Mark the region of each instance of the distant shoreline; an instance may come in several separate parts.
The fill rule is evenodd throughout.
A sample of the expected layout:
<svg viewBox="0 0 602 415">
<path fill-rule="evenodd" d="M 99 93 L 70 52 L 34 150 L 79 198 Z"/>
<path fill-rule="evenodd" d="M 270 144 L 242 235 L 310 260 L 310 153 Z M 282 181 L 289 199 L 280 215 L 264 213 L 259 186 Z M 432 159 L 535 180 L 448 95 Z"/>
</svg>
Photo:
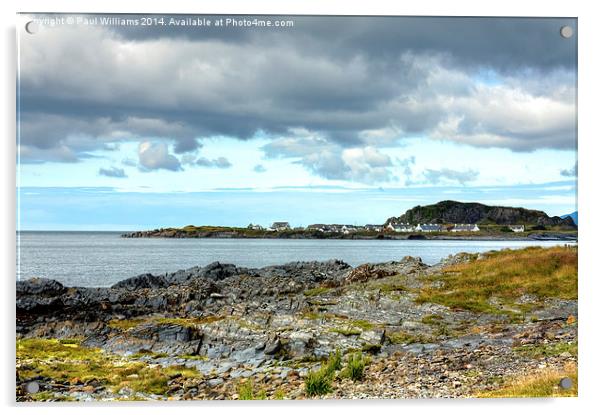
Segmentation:
<svg viewBox="0 0 602 415">
<path fill-rule="evenodd" d="M 547 232 L 503 233 L 466 234 L 468 233 L 454 234 L 449 232 L 433 233 L 409 233 L 405 234 L 383 233 L 355 233 L 351 234 L 307 232 L 260 232 L 222 231 L 189 233 L 178 229 L 159 229 L 161 230 L 127 232 L 122 234 L 121 238 L 134 238 L 197 239 L 307 239 L 362 240 L 449 240 L 454 241 L 458 240 L 475 241 L 559 241 L 576 242 L 578 238 L 577 232 Z"/>
</svg>

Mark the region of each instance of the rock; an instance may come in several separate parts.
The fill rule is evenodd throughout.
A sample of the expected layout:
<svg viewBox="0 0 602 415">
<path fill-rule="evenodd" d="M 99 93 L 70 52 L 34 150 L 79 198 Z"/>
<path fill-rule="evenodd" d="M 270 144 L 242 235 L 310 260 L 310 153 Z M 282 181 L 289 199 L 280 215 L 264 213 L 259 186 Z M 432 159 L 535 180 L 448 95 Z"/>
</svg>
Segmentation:
<svg viewBox="0 0 602 415">
<path fill-rule="evenodd" d="M 369 280 L 382 278 L 396 274 L 394 272 L 381 269 L 377 268 L 372 264 L 364 264 L 354 268 L 345 278 L 343 283 L 348 284 L 359 282 L 365 282 Z"/>
<path fill-rule="evenodd" d="M 279 338 L 275 338 L 277 339 L 271 341 L 267 343 L 265 347 L 264 352 L 266 355 L 273 355 L 277 353 L 281 350 L 282 346 L 282 344 Z"/>
<path fill-rule="evenodd" d="M 215 387 L 220 385 L 224 383 L 224 380 L 221 378 L 216 378 L 212 379 L 207 380 L 207 384 L 211 387 Z"/>
<path fill-rule="evenodd" d="M 123 280 L 113 285 L 111 288 L 117 289 L 138 290 L 144 288 L 163 288 L 169 285 L 165 278 L 161 276 L 155 276 L 151 274 L 147 273 L 148 274 L 142 274 L 138 276 Z"/>
<path fill-rule="evenodd" d="M 32 279 L 17 281 L 16 286 L 16 291 L 17 297 L 34 295 L 39 296 L 51 297 L 60 295 L 67 290 L 61 283 L 55 280 L 43 278 L 32 278 Z"/>
</svg>

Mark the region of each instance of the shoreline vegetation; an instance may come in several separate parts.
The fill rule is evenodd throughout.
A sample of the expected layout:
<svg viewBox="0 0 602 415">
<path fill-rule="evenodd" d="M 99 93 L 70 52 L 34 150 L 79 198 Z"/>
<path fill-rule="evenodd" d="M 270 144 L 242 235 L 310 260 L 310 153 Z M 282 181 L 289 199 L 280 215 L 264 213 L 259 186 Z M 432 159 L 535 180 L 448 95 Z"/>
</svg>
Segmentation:
<svg viewBox="0 0 602 415">
<path fill-rule="evenodd" d="M 578 325 L 577 302 L 577 245 L 547 248 L 538 247 L 453 255 L 430 267 L 415 257 L 352 267 L 338 259 L 324 262 L 297 262 L 254 269 L 218 263 L 162 275 L 141 274 L 107 288 L 66 287 L 54 280 L 34 279 L 17 282 L 17 401 L 89 401 L 236 399 L 389 398 L 577 396 Z M 563 377 L 574 379 L 569 390 L 558 387 Z M 41 390 L 33 394 L 26 392 L 28 383 L 35 381 Z"/>
<path fill-rule="evenodd" d="M 325 232 L 301 229 L 292 229 L 276 231 L 261 230 L 238 227 L 208 226 L 199 226 L 190 225 L 180 228 L 161 228 L 152 230 L 127 232 L 122 234 L 122 238 L 212 238 L 235 239 L 336 239 L 359 240 L 543 240 L 576 241 L 578 236 L 577 230 L 568 230 L 560 227 L 548 229 L 529 229 L 520 233 L 503 231 L 504 226 L 481 226 L 481 230 L 477 232 L 424 232 L 420 233 L 412 232 L 403 233 L 368 231 L 359 231 L 351 233 L 331 232 Z"/>
</svg>

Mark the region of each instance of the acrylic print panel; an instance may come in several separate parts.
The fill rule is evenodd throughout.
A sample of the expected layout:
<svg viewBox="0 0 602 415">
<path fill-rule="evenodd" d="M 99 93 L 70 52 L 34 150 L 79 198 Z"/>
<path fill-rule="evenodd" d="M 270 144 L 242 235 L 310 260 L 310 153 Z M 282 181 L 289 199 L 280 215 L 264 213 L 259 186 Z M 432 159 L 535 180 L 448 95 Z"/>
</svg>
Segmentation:
<svg viewBox="0 0 602 415">
<path fill-rule="evenodd" d="M 21 401 L 68 401 L 575 396 L 577 392 L 577 237 L 576 87 L 577 21 L 571 18 L 497 18 L 286 16 L 20 14 L 18 18 L 18 208 L 16 400 Z"/>
</svg>

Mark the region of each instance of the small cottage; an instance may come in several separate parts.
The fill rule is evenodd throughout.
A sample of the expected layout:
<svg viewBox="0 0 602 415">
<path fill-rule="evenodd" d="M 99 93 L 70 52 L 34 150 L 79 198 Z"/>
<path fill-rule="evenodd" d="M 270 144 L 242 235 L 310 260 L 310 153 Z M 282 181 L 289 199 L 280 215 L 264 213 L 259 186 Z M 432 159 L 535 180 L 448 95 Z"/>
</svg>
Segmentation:
<svg viewBox="0 0 602 415">
<path fill-rule="evenodd" d="M 283 231 L 290 230 L 291 228 L 289 223 L 287 222 L 274 222 L 271 227 L 273 229 L 277 231 Z"/>
<path fill-rule="evenodd" d="M 436 224 L 420 224 L 416 226 L 415 230 L 419 232 L 439 232 L 443 231 L 443 229 L 442 225 Z"/>
<path fill-rule="evenodd" d="M 480 228 L 475 224 L 455 224 L 453 228 L 450 230 L 453 232 L 475 232 L 480 231 Z"/>
</svg>

